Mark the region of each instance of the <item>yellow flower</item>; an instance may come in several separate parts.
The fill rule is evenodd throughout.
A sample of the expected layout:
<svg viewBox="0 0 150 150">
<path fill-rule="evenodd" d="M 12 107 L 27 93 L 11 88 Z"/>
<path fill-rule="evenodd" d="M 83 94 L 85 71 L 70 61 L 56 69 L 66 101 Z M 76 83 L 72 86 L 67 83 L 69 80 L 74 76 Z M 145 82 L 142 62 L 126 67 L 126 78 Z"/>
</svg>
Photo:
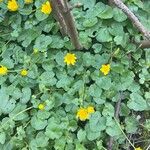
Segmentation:
<svg viewBox="0 0 150 150">
<path fill-rule="evenodd" d="M 84 120 L 89 119 L 89 114 L 86 108 L 80 108 L 77 113 L 76 117 L 80 119 L 82 121 L 86 121 Z"/>
<path fill-rule="evenodd" d="M 142 150 L 142 148 L 140 147 L 136 148 L 134 149 L 136 150 Z"/>
<path fill-rule="evenodd" d="M 6 67 L 2 66 L 0 66 L 0 75 L 6 75 L 8 71 L 8 69 Z"/>
<path fill-rule="evenodd" d="M 102 67 L 100 69 L 101 72 L 105 75 L 107 75 L 110 71 L 110 64 L 106 64 L 102 65 Z"/>
<path fill-rule="evenodd" d="M 29 4 L 33 2 L 33 0 L 24 0 L 25 4 Z"/>
<path fill-rule="evenodd" d="M 51 13 L 52 9 L 51 5 L 49 1 L 45 2 L 47 3 L 42 4 L 41 12 L 43 12 L 43 13 L 48 15 L 49 14 Z"/>
<path fill-rule="evenodd" d="M 92 106 L 88 106 L 87 109 L 88 113 L 90 114 L 95 112 L 94 107 Z"/>
<path fill-rule="evenodd" d="M 76 59 L 77 59 L 75 55 L 76 54 L 67 53 L 65 57 L 64 56 L 64 61 L 67 65 L 71 65 L 69 64 L 74 65 L 76 63 Z"/>
<path fill-rule="evenodd" d="M 22 69 L 20 73 L 22 76 L 27 76 L 28 72 L 26 69 Z"/>
<path fill-rule="evenodd" d="M 40 110 L 44 110 L 45 109 L 45 105 L 41 103 L 41 104 L 38 105 L 38 109 Z"/>
<path fill-rule="evenodd" d="M 7 6 L 7 7 L 10 11 L 14 11 L 18 10 L 19 6 L 16 0 L 9 0 Z"/>
</svg>

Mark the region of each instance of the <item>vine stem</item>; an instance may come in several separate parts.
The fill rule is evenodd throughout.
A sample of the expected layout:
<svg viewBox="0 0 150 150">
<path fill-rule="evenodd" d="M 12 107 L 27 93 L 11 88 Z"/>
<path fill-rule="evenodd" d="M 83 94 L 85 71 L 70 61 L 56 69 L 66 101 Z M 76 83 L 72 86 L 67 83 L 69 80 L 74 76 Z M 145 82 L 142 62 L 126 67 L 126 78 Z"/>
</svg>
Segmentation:
<svg viewBox="0 0 150 150">
<path fill-rule="evenodd" d="M 17 131 L 14 136 L 13 135 L 8 143 L 10 143 L 12 141 L 13 137 L 15 137 L 17 135 Z M 24 129 L 27 127 L 31 120 L 29 120 L 23 128 Z M 8 145 L 7 143 L 6 147 L 6 149 Z M 26 143 L 25 141 L 26 145 L 29 145 Z"/>
<path fill-rule="evenodd" d="M 150 145 L 145 149 L 148 150 L 150 149 Z"/>
<path fill-rule="evenodd" d="M 3 124 L 2 125 L 0 129 L 1 129 L 10 121 L 11 121 L 19 115 L 33 108 L 33 106 L 32 106 L 30 107 L 29 107 L 21 111 L 15 115 L 11 118 L 9 119 Z"/>
<path fill-rule="evenodd" d="M 114 119 L 117 125 L 124 136 L 129 143 L 134 149 L 135 150 L 135 146 L 133 144 L 126 135 L 122 129 L 119 123 L 116 118 L 115 116 Z"/>
<path fill-rule="evenodd" d="M 103 148 L 102 146 L 103 150 L 107 150 L 104 146 Z"/>
</svg>

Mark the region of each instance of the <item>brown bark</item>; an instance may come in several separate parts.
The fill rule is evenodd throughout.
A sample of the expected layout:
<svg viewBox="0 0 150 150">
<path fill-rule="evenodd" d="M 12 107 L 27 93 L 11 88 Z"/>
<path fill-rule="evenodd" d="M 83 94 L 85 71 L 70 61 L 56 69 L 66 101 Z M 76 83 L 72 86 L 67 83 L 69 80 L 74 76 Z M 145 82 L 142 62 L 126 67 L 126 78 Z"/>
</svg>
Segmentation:
<svg viewBox="0 0 150 150">
<path fill-rule="evenodd" d="M 150 31 L 147 30 L 142 24 L 139 20 L 129 8 L 120 0 L 109 0 L 110 3 L 113 3 L 120 9 L 125 13 L 135 26 L 149 41 L 150 39 Z"/>
<path fill-rule="evenodd" d="M 58 21 L 60 28 L 60 30 L 63 36 L 66 36 L 67 34 L 67 30 L 66 25 L 64 21 L 63 17 L 58 7 L 57 1 L 55 0 L 54 0 L 50 3 L 52 3 L 53 14 L 55 19 Z"/>
<path fill-rule="evenodd" d="M 74 19 L 71 13 L 69 5 L 67 0 L 52 0 L 52 6 L 54 10 L 52 11 L 54 11 L 54 15 L 56 19 L 60 24 L 61 28 L 61 33 L 62 31 L 63 35 L 68 35 L 70 37 L 71 41 L 76 49 L 82 49 L 82 47 L 80 43 L 78 38 L 78 34 L 75 23 Z"/>
<path fill-rule="evenodd" d="M 150 41 L 148 40 L 144 40 L 140 42 L 135 42 L 136 45 L 140 48 L 150 48 Z"/>
</svg>

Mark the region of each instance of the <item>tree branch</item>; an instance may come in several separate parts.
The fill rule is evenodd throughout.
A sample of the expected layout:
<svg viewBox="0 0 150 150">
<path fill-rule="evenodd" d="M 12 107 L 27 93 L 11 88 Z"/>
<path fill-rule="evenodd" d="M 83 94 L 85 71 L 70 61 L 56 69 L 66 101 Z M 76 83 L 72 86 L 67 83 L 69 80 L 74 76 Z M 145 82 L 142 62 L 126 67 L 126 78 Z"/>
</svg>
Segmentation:
<svg viewBox="0 0 150 150">
<path fill-rule="evenodd" d="M 140 48 L 150 48 L 150 41 L 148 40 L 144 40 L 140 42 L 132 41 Z"/>
<path fill-rule="evenodd" d="M 60 31 L 63 36 L 67 36 L 67 30 L 66 25 L 64 21 L 63 17 L 58 7 L 57 1 L 55 0 L 54 0 L 50 3 L 52 3 L 52 6 L 54 17 L 58 22 L 60 27 Z"/>
<path fill-rule="evenodd" d="M 63 33 L 66 34 L 67 31 L 67 35 L 70 37 L 71 41 L 76 49 L 82 49 L 82 45 L 81 47 L 78 37 L 78 34 L 75 23 L 74 19 L 70 11 L 70 8 L 67 0 L 52 0 L 52 3 L 54 11 L 56 17 L 55 17 L 56 19 L 60 24 L 62 28 Z"/>
<path fill-rule="evenodd" d="M 110 3 L 113 3 L 124 12 L 136 27 L 146 38 L 150 40 L 150 31 L 147 30 L 142 24 L 139 20 L 129 8 L 120 0 L 109 0 Z"/>
<path fill-rule="evenodd" d="M 78 49 L 82 49 L 82 45 L 81 47 L 78 37 L 78 34 L 75 23 L 74 19 L 69 9 L 67 0 L 63 0 L 64 2 L 64 6 L 67 11 L 63 14 L 65 22 L 66 22 L 68 34 L 69 35 L 72 42 L 74 46 Z"/>
</svg>

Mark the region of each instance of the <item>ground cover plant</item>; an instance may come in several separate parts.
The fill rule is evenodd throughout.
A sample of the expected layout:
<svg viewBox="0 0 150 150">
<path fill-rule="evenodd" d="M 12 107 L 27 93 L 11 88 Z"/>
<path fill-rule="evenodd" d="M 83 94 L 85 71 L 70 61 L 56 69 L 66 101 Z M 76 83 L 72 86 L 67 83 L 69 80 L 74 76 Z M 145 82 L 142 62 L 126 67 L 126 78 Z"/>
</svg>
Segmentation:
<svg viewBox="0 0 150 150">
<path fill-rule="evenodd" d="M 150 0 L 145 0 L 74 0 L 67 1 L 65 0 L 55 0 L 50 1 L 44 0 L 0 0 L 0 101 L 0 150 L 146 150 L 150 149 L 150 54 L 150 32 Z M 61 4 L 66 5 L 67 11 L 63 11 Z"/>
</svg>

